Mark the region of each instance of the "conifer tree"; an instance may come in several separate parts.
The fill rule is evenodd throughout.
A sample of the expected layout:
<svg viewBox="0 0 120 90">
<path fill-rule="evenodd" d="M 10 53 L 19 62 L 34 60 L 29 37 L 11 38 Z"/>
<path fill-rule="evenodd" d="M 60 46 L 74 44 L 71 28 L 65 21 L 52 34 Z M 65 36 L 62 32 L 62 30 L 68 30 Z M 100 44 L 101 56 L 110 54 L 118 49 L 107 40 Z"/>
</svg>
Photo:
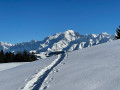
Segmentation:
<svg viewBox="0 0 120 90">
<path fill-rule="evenodd" d="M 7 53 L 5 53 L 5 60 L 4 61 L 5 63 L 10 62 L 10 55 L 7 51 Z"/>
<path fill-rule="evenodd" d="M 10 56 L 10 58 L 9 62 L 13 62 L 14 61 L 14 57 L 15 57 L 14 53 L 9 52 Z"/>
<path fill-rule="evenodd" d="M 115 38 L 117 39 L 120 39 L 120 25 L 118 29 L 117 27 L 116 34 Z"/>
<path fill-rule="evenodd" d="M 23 52 L 23 57 L 25 62 L 28 62 L 29 60 L 29 55 L 25 49 Z"/>
<path fill-rule="evenodd" d="M 3 50 L 1 50 L 0 53 L 0 63 L 4 63 L 13 62 L 28 62 L 37 60 L 37 59 L 34 54 L 33 52 L 32 54 L 28 53 L 25 49 L 23 52 L 23 55 L 21 52 L 17 52 L 17 54 L 12 53 L 10 52 L 6 52 L 5 55 Z"/>
<path fill-rule="evenodd" d="M 17 52 L 17 54 L 15 56 L 15 62 L 22 62 L 23 60 L 22 61 L 22 56 L 21 52 Z"/>
<path fill-rule="evenodd" d="M 5 51 L 1 50 L 0 55 L 0 63 L 4 63 L 5 57 L 4 52 Z"/>
<path fill-rule="evenodd" d="M 35 56 L 33 51 L 31 57 L 32 61 L 33 61 L 37 60 L 36 56 Z"/>
</svg>

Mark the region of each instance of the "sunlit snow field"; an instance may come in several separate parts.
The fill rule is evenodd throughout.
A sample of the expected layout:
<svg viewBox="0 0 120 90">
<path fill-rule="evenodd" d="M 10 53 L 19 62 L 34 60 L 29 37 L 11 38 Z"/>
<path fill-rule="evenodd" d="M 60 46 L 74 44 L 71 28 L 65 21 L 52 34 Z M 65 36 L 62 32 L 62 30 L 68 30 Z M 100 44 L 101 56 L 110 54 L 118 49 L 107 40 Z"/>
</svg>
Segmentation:
<svg viewBox="0 0 120 90">
<path fill-rule="evenodd" d="M 59 57 L 55 56 L 40 60 L 28 63 L 23 63 L 14 65 L 14 63 L 6 64 L 1 64 L 0 79 L 0 89 L 3 90 L 120 90 L 120 40 L 116 40 L 114 41 L 90 47 L 80 50 L 78 50 L 64 54 L 64 57 L 60 56 Z M 8 65 L 9 67 L 6 66 Z"/>
<path fill-rule="evenodd" d="M 21 65 L 26 64 L 26 62 L 21 62 L 23 63 L 8 63 L 0 64 L 0 71 L 6 70 L 9 69 L 14 68 Z"/>
</svg>

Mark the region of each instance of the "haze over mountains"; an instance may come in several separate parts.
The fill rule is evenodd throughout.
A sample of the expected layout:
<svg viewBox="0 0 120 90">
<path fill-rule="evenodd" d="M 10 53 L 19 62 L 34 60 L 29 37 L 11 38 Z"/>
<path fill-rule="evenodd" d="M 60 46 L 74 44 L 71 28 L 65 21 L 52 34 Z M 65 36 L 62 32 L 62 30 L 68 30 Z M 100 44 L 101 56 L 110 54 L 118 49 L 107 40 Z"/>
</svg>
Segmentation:
<svg viewBox="0 0 120 90">
<path fill-rule="evenodd" d="M 8 51 L 15 52 L 15 53 L 19 51 L 27 50 L 29 52 L 35 52 L 37 56 L 40 56 L 41 58 L 45 58 L 46 56 L 49 52 L 62 51 L 71 51 L 80 49 L 88 47 L 99 44 L 104 43 L 110 41 L 112 41 L 114 38 L 114 34 L 112 35 L 106 34 L 108 33 L 94 34 L 82 35 L 77 32 L 76 32 L 72 30 L 67 30 L 69 31 L 66 31 L 62 33 L 57 33 L 51 36 L 47 37 L 42 41 L 37 41 L 33 40 L 29 42 L 18 43 L 13 45 L 14 44 L 9 44 L 1 42 L 0 45 L 0 50 L 4 50 L 5 52 Z"/>
</svg>

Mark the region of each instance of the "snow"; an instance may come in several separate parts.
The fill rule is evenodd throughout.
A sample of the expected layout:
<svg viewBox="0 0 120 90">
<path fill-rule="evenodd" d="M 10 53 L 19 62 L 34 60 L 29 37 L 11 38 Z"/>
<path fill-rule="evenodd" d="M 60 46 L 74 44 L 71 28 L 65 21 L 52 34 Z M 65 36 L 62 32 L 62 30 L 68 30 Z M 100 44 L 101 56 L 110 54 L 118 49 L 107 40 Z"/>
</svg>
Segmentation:
<svg viewBox="0 0 120 90">
<path fill-rule="evenodd" d="M 67 30 L 69 31 L 66 31 L 62 33 L 57 33 L 51 36 L 47 37 L 42 41 L 37 41 L 33 40 L 29 42 L 18 43 L 14 45 L 9 44 L 1 42 L 0 45 L 0 50 L 2 50 L 2 49 L 6 52 L 8 51 L 15 52 L 15 53 L 19 51 L 27 50 L 28 52 L 32 52 L 32 51 L 36 53 L 36 55 L 38 55 L 42 58 L 46 58 L 46 54 L 47 56 L 48 52 L 57 51 L 72 51 L 77 50 L 88 47 L 107 42 L 112 41 L 115 35 L 110 35 L 106 33 L 97 34 L 81 35 L 79 33 L 72 30 Z M 42 51 L 43 53 L 41 53 Z M 44 53 L 44 55 L 42 54 Z"/>
<path fill-rule="evenodd" d="M 34 76 L 33 77 L 25 86 L 23 89 L 24 90 L 37 90 L 42 84 L 42 83 L 47 76 L 53 69 L 53 68 L 59 64 L 63 59 L 65 55 L 58 55 L 58 58 L 53 61 L 49 66 L 45 67 L 44 66 L 44 70 L 43 68 L 39 73 Z M 42 86 L 41 88 L 43 89 Z"/>
<path fill-rule="evenodd" d="M 5 64 L 0 64 L 0 71 L 6 70 L 9 69 L 14 68 L 21 65 L 26 64 L 24 63 L 3 63 Z"/>
<path fill-rule="evenodd" d="M 1 41 L 0 44 L 0 50 L 6 50 L 13 46 L 13 44 L 11 44 L 5 43 Z"/>
<path fill-rule="evenodd" d="M 59 65 L 55 68 L 59 71 L 57 72 L 54 71 L 56 70 L 51 71 L 51 75 L 50 73 L 47 78 L 44 82 L 43 85 L 46 89 L 44 90 L 56 90 L 54 89 L 61 90 L 120 90 L 120 40 L 116 41 L 115 41 L 91 47 L 80 50 L 75 51 L 68 53 L 68 57 L 65 58 L 62 63 L 64 63 L 64 65 Z M 50 80 L 50 83 L 46 83 L 49 82 Z M 52 77 L 52 81 L 51 79 Z"/>
<path fill-rule="evenodd" d="M 70 52 L 67 52 L 64 54 L 43 59 L 28 63 L 23 64 L 12 68 L 0 71 L 0 89 L 3 90 L 120 90 L 120 40 L 114 40 L 116 41 L 109 42 L 86 48 L 83 49 Z"/>
<path fill-rule="evenodd" d="M 42 60 L 38 60 L 30 63 L 28 63 L 22 65 L 16 66 L 16 67 L 1 71 L 0 72 L 0 89 L 3 90 L 19 90 L 23 89 L 27 82 L 31 80 L 34 75 L 39 72 L 47 66 L 50 65 L 51 62 L 56 59 L 56 56 L 52 57 Z"/>
</svg>

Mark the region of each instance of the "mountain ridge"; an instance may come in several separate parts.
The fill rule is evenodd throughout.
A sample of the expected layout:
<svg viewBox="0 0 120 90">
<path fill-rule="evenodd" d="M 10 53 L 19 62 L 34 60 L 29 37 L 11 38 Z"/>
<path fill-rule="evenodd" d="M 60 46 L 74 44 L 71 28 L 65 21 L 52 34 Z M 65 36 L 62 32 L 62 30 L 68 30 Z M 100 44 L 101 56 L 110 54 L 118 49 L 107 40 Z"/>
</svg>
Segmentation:
<svg viewBox="0 0 120 90">
<path fill-rule="evenodd" d="M 6 52 L 8 51 L 15 52 L 15 53 L 19 51 L 27 50 L 29 52 L 35 52 L 37 56 L 42 57 L 40 58 L 44 58 L 46 57 L 48 53 L 58 51 L 71 51 L 80 49 L 88 47 L 95 45 L 104 43 L 110 41 L 112 41 L 114 38 L 114 34 L 112 35 L 107 34 L 106 32 L 99 34 L 91 34 L 81 35 L 77 32 L 72 30 L 67 30 L 69 31 L 66 31 L 62 33 L 57 33 L 51 36 L 46 37 L 43 41 L 41 41 L 31 40 L 30 42 L 26 42 L 14 44 L 9 44 L 1 42 L 0 45 L 0 50 L 2 50 L 2 49 Z"/>
</svg>

